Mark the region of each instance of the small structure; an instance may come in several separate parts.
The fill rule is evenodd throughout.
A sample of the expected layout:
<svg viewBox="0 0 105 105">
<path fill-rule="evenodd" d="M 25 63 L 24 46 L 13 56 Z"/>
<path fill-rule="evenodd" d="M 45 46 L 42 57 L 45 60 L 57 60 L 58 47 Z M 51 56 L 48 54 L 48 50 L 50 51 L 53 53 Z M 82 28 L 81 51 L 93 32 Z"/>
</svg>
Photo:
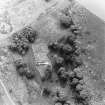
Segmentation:
<svg viewBox="0 0 105 105">
<path fill-rule="evenodd" d="M 37 43 L 33 45 L 32 46 L 33 51 L 35 59 L 36 67 L 38 71 L 39 71 L 42 78 L 44 77 L 46 68 L 49 66 L 51 66 L 51 62 L 48 57 L 47 55 L 48 53 L 48 49 L 46 43 L 42 42 L 38 42 L 40 43 Z"/>
</svg>

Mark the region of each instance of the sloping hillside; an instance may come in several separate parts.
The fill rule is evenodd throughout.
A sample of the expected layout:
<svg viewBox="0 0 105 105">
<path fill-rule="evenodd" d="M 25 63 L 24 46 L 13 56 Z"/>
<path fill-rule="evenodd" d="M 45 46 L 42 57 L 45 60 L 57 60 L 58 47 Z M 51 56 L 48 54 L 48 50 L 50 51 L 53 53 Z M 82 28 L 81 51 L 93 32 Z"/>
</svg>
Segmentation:
<svg viewBox="0 0 105 105">
<path fill-rule="evenodd" d="M 105 32 L 105 23 L 100 19 L 91 13 L 86 9 L 76 2 L 75 1 L 65 0 L 52 0 L 48 2 L 47 2 L 43 0 L 25 0 L 16 2 L 12 3 L 8 4 L 11 5 L 1 16 L 0 22 L 4 24 L 3 30 L 1 27 L 0 36 L 0 78 L 1 82 L 0 87 L 0 91 L 4 91 L 2 97 L 0 101 L 0 105 L 3 105 L 3 99 L 6 104 L 7 105 L 13 104 L 20 105 L 45 105 L 54 104 L 53 101 L 54 93 L 53 95 L 52 93 L 50 98 L 46 98 L 42 96 L 43 89 L 46 87 L 54 91 L 60 88 L 59 84 L 53 83 L 54 80 L 55 82 L 57 77 L 53 73 L 53 81 L 49 81 L 43 83 L 42 78 L 41 76 L 44 75 L 44 69 L 45 71 L 50 64 L 51 67 L 51 62 L 48 56 L 49 49 L 47 48 L 49 42 L 57 41 L 58 40 L 64 36 L 67 36 L 72 34 L 72 32 L 68 29 L 62 29 L 60 26 L 60 20 L 64 14 L 68 13 L 67 14 L 71 15 L 74 22 L 82 27 L 82 36 L 79 37 L 77 41 L 79 45 L 85 52 L 83 52 L 83 56 L 82 57 L 84 65 L 83 73 L 87 88 L 91 91 L 92 97 L 91 104 L 94 105 L 104 105 L 105 95 L 105 91 L 104 93 L 105 87 L 105 69 L 104 71 L 105 56 L 104 52 L 105 40 L 104 36 Z M 38 39 L 36 39 L 34 43 L 30 44 L 29 45 L 29 52 L 24 56 L 22 56 L 16 53 L 11 52 L 8 48 L 8 44 L 9 46 L 11 44 L 11 40 L 13 33 L 21 31 L 25 26 L 31 26 L 33 30 L 39 31 L 38 32 Z M 28 80 L 27 78 L 19 76 L 14 65 L 14 61 L 18 60 L 19 59 L 20 59 L 26 63 L 28 64 L 29 68 L 35 71 L 35 78 L 32 80 Z M 72 98 L 72 94 L 70 89 L 70 91 L 66 90 L 68 89 L 67 87 L 63 89 L 60 89 L 66 91 L 67 95 L 68 95 L 71 102 L 71 105 L 75 105 L 74 99 L 73 101 Z M 6 33 L 1 33 L 4 32 Z"/>
</svg>

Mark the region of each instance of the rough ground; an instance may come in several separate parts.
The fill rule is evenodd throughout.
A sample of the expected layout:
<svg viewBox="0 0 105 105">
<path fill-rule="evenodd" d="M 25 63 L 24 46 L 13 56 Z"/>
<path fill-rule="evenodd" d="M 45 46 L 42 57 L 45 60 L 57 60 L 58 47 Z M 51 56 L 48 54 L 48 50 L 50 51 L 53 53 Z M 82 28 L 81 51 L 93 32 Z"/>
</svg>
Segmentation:
<svg viewBox="0 0 105 105">
<path fill-rule="evenodd" d="M 6 4 L 7 9 L 5 9 L 3 13 L 0 14 L 0 81 L 0 95 L 1 93 L 0 105 L 29 105 L 49 105 L 47 101 L 41 97 L 39 95 L 37 92 L 34 93 L 35 98 L 33 103 L 33 97 L 29 97 L 27 93 L 27 89 L 25 82 L 24 84 L 24 80 L 27 84 L 28 82 L 18 76 L 12 63 L 14 59 L 21 58 L 20 56 L 14 55 L 13 55 L 8 51 L 6 46 L 9 44 L 9 37 L 11 37 L 12 33 L 17 31 L 21 29 L 21 28 L 30 24 L 33 28 L 34 29 L 39 31 L 39 41 L 35 43 L 34 47 L 32 47 L 33 51 L 32 50 L 33 55 L 26 55 L 29 56 L 23 59 L 27 61 L 28 57 L 37 59 L 37 61 L 42 61 L 41 56 L 45 56 L 44 60 L 48 62 L 48 60 L 46 57 L 47 50 L 45 50 L 46 48 L 46 43 L 50 40 L 55 40 L 59 38 L 64 35 L 68 34 L 68 32 L 59 28 L 59 22 L 58 22 L 60 15 L 60 10 L 70 5 L 73 16 L 74 19 L 77 23 L 82 25 L 84 31 L 88 30 L 89 32 L 90 33 L 87 32 L 80 41 L 82 46 L 89 49 L 89 50 L 88 54 L 84 57 L 84 59 L 86 66 L 84 73 L 84 75 L 86 75 L 87 84 L 93 93 L 94 97 L 92 101 L 92 105 L 105 105 L 105 66 L 105 56 L 104 52 L 105 48 L 104 49 L 105 43 L 104 37 L 105 31 L 105 23 L 97 17 L 89 12 L 89 11 L 85 9 L 77 3 L 72 3 L 67 0 L 53 0 L 48 3 L 44 2 L 44 0 L 14 0 L 14 2 L 9 2 L 9 6 L 7 5 Z M 38 91 L 39 87 L 37 83 L 35 84 L 34 82 L 35 88 L 36 86 L 36 91 Z M 31 103 L 29 104 L 28 104 L 27 99 Z M 30 81 L 29 84 L 33 84 Z M 31 88 L 29 87 L 28 87 L 29 90 Z"/>
</svg>

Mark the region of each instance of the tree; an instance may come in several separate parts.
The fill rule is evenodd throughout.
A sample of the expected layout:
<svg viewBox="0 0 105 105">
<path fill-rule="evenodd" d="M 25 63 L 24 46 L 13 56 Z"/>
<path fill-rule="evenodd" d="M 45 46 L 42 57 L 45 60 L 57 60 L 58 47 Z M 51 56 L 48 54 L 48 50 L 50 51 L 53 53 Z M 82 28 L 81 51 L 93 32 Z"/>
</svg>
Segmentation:
<svg viewBox="0 0 105 105">
<path fill-rule="evenodd" d="M 26 38 L 23 37 L 25 36 L 22 36 L 18 31 L 16 34 L 15 32 L 12 36 L 12 41 L 11 45 L 8 46 L 8 47 L 11 51 L 19 54 L 23 56 L 24 55 L 28 52 L 29 48 L 29 44 Z"/>
<path fill-rule="evenodd" d="M 54 66 L 53 67 L 55 72 L 57 73 L 57 71 L 58 71 L 60 67 L 64 65 L 64 59 L 56 54 L 53 56 L 53 64 Z"/>
<path fill-rule="evenodd" d="M 64 103 L 64 105 L 72 105 L 69 103 Z"/>
<path fill-rule="evenodd" d="M 43 78 L 44 82 L 46 80 L 48 80 L 46 81 L 51 80 L 52 76 L 52 70 L 51 66 L 47 66 L 47 67 L 44 73 L 45 75 Z"/>
<path fill-rule="evenodd" d="M 26 54 L 28 52 L 29 48 L 29 44 L 23 41 L 18 41 L 16 44 L 15 42 L 18 54 L 22 55 L 22 56 Z"/>
<path fill-rule="evenodd" d="M 71 25 L 73 25 L 73 21 L 72 21 L 71 17 L 67 16 L 61 16 L 60 20 L 60 24 L 61 28 L 67 29 L 70 28 Z"/>
<path fill-rule="evenodd" d="M 79 83 L 76 87 L 76 91 L 80 91 L 83 90 L 84 86 L 80 84 Z"/>
<path fill-rule="evenodd" d="M 14 63 L 16 68 L 16 70 L 20 76 L 24 76 L 25 74 L 25 70 L 23 69 L 27 66 L 20 58 L 18 61 L 17 59 Z"/>
<path fill-rule="evenodd" d="M 50 97 L 48 96 L 52 93 L 51 92 L 48 88 L 44 88 L 43 91 L 42 95 L 45 97 Z"/>
<path fill-rule="evenodd" d="M 77 74 L 76 72 L 76 76 L 79 80 L 83 79 L 83 74 L 78 72 Z"/>
<path fill-rule="evenodd" d="M 78 84 L 79 80 L 77 78 L 73 78 L 71 84 L 72 86 L 76 86 Z"/>
<path fill-rule="evenodd" d="M 30 27 L 26 27 L 22 29 L 18 32 L 14 33 L 13 32 L 12 39 L 12 44 L 7 47 L 11 50 L 11 51 L 19 54 L 23 56 L 24 55 L 28 52 L 29 48 L 29 44 L 31 43 L 35 43 L 34 42 L 38 35 L 37 31 L 34 30 Z"/>
<path fill-rule="evenodd" d="M 16 69 L 16 70 L 20 76 L 24 76 L 28 79 L 33 79 L 35 76 L 35 71 L 29 68 L 28 65 L 21 60 L 19 60 L 21 59 L 17 60 L 14 62 Z"/>
<path fill-rule="evenodd" d="M 62 105 L 62 103 L 61 102 L 57 102 L 53 105 Z"/>
<path fill-rule="evenodd" d="M 58 73 L 57 73 L 61 86 L 65 87 L 68 80 L 68 78 L 66 70 L 64 67 L 61 67 L 58 71 Z"/>
<path fill-rule="evenodd" d="M 73 55 L 71 59 L 72 59 L 72 66 L 74 69 L 80 67 L 83 63 L 81 58 L 77 56 Z"/>
<path fill-rule="evenodd" d="M 8 45 L 8 49 L 12 52 L 15 53 L 17 51 L 17 47 L 16 44 L 12 43 L 11 45 Z"/>
<path fill-rule="evenodd" d="M 66 70 L 65 67 L 60 67 L 57 73 L 60 77 L 61 76 L 64 74 L 66 74 Z"/>
<path fill-rule="evenodd" d="M 65 44 L 63 47 L 63 53 L 66 54 L 70 54 L 73 50 L 72 46 L 68 45 L 70 44 Z"/>
<path fill-rule="evenodd" d="M 84 99 L 88 99 L 90 95 L 89 96 L 89 92 L 85 87 L 84 90 L 83 88 L 81 92 L 80 90 L 80 96 Z"/>
<path fill-rule="evenodd" d="M 58 51 L 58 46 L 59 48 L 58 44 L 59 45 L 57 41 L 53 42 L 49 42 L 48 44 L 48 48 L 52 51 Z"/>
<path fill-rule="evenodd" d="M 80 81 L 81 80 L 83 79 L 83 75 L 80 69 L 81 68 L 76 68 L 75 70 L 74 68 L 75 75 L 76 73 L 76 79 L 77 77 Z"/>
<path fill-rule="evenodd" d="M 69 100 L 65 100 L 67 101 L 63 104 L 66 105 L 71 105 L 71 101 Z"/>
<path fill-rule="evenodd" d="M 38 32 L 33 29 L 31 28 L 33 27 L 28 26 L 26 27 L 21 30 L 21 35 L 23 35 L 29 42 L 30 43 L 34 43 L 34 42 L 36 39 L 38 35 Z"/>
<path fill-rule="evenodd" d="M 68 35 L 65 41 L 66 41 L 66 43 L 70 44 L 74 49 L 76 44 L 75 42 L 76 38 L 76 36 L 72 34 L 70 35 Z"/>
<path fill-rule="evenodd" d="M 81 27 L 78 26 L 74 24 L 75 25 L 71 25 L 70 29 L 73 34 L 76 35 L 80 34 Z"/>
<path fill-rule="evenodd" d="M 69 71 L 71 72 L 68 72 L 68 76 L 71 81 L 75 76 L 75 73 L 73 71 Z"/>
<path fill-rule="evenodd" d="M 59 65 L 63 65 L 64 61 L 64 59 L 63 58 L 58 56 L 56 59 L 55 59 L 57 64 Z"/>
<path fill-rule="evenodd" d="M 81 80 L 79 80 L 79 84 L 83 85 L 84 84 L 85 84 L 83 79 Z"/>
<path fill-rule="evenodd" d="M 24 69 L 26 78 L 29 79 L 33 79 L 35 77 L 35 73 L 34 70 L 30 69 L 27 65 Z"/>
</svg>

